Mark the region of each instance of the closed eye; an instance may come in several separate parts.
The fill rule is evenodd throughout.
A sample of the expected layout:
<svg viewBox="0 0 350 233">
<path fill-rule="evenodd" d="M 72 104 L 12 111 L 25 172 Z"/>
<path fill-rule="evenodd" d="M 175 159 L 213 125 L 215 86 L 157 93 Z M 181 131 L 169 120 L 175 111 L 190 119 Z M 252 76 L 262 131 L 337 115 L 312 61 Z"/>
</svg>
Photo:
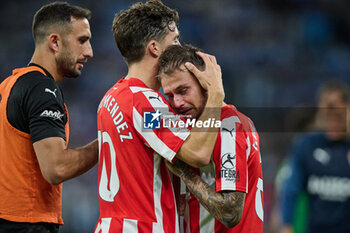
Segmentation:
<svg viewBox="0 0 350 233">
<path fill-rule="evenodd" d="M 180 45 L 180 35 L 177 35 L 174 39 L 174 44 L 179 45 Z"/>
<path fill-rule="evenodd" d="M 183 88 L 181 89 L 177 92 L 181 95 L 187 94 L 186 93 L 188 89 L 189 88 Z"/>
<path fill-rule="evenodd" d="M 173 97 L 173 95 L 171 94 L 165 94 L 168 100 L 172 99 Z"/>
</svg>

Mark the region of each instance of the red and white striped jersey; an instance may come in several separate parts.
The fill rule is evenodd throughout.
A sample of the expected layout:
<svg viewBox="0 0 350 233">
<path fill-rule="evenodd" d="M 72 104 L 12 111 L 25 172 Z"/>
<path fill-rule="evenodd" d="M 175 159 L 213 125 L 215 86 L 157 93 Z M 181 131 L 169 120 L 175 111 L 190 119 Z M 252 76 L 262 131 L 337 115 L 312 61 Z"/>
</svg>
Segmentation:
<svg viewBox="0 0 350 233">
<path fill-rule="evenodd" d="M 238 191 L 245 192 L 246 196 L 243 213 L 240 223 L 232 229 L 228 229 L 211 215 L 209 213 L 192 194 L 187 193 L 187 204 L 184 218 L 185 220 L 184 229 L 186 233 L 263 233 L 263 189 L 262 170 L 258 135 L 251 120 L 240 112 L 232 105 L 226 105 L 222 110 L 221 118 L 222 124 L 215 146 L 211 162 L 209 165 L 200 169 L 195 169 L 204 181 L 212 187 L 216 186 L 216 191 Z"/>
<path fill-rule="evenodd" d="M 100 217 L 95 229 L 95 233 L 101 233 L 148 232 L 179 233 L 178 219 L 173 189 L 164 158 L 170 161 L 174 161 L 177 152 L 189 134 L 189 131 L 182 130 L 178 132 L 173 129 L 164 128 L 162 123 L 158 129 L 144 129 L 143 114 L 145 110 L 152 111 L 160 109 L 173 113 L 163 96 L 148 87 L 138 79 L 132 78 L 127 80 L 123 78 L 108 91 L 103 98 L 98 109 L 97 120 L 99 148 L 98 182 L 100 213 Z"/>
</svg>

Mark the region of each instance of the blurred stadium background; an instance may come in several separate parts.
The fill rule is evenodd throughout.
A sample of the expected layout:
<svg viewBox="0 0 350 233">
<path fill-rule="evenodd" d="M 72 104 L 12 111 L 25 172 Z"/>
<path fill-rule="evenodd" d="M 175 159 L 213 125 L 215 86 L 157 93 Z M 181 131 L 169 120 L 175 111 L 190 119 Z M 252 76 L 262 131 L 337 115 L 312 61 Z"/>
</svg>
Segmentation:
<svg viewBox="0 0 350 233">
<path fill-rule="evenodd" d="M 205 0 L 163 0 L 165 4 L 178 10 L 180 17 L 181 42 L 194 44 L 207 52 L 215 55 L 222 68 L 227 103 L 232 103 L 239 108 L 260 108 L 260 116 L 247 115 L 255 121 L 265 119 L 256 125 L 259 133 L 263 163 L 265 208 L 265 232 L 271 233 L 275 232 L 276 221 L 272 214 L 275 205 L 278 201 L 275 184 L 277 170 L 288 153 L 293 138 L 298 132 L 279 130 L 268 131 L 268 125 L 280 121 L 280 117 L 264 114 L 264 108 L 268 109 L 280 107 L 315 106 L 315 98 L 316 90 L 323 81 L 336 78 L 349 83 L 350 79 L 350 13 L 350 2 L 345 0 Z M 111 30 L 111 26 L 114 14 L 128 7 L 135 1 L 125 0 L 73 0 L 67 2 L 92 9 L 91 21 L 92 37 L 91 43 L 94 50 L 94 57 L 86 64 L 81 76 L 74 80 L 65 80 L 61 83 L 70 113 L 70 124 L 71 134 L 70 147 L 80 146 L 96 138 L 96 110 L 99 102 L 106 91 L 126 73 L 127 68 L 114 42 Z M 27 0 L 1 1 L 0 15 L 0 82 L 10 74 L 13 68 L 25 66 L 31 58 L 34 46 L 31 34 L 32 17 L 37 9 L 51 1 Z M 63 211 L 65 224 L 59 232 L 65 233 L 79 233 L 92 232 L 99 215 L 97 191 L 97 167 L 78 178 L 64 183 L 63 188 Z M 263 132 L 258 129 L 264 125 Z"/>
</svg>

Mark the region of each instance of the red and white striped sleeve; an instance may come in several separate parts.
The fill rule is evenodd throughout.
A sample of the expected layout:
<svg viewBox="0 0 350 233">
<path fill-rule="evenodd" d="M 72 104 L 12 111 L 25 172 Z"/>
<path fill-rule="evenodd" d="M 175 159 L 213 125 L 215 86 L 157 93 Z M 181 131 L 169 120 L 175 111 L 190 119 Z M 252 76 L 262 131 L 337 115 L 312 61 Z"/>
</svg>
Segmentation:
<svg viewBox="0 0 350 233">
<path fill-rule="evenodd" d="M 227 190 L 247 192 L 248 186 L 248 175 L 247 152 L 248 148 L 247 143 L 246 134 L 243 129 L 241 119 L 236 115 L 232 115 L 223 119 L 222 120 L 222 125 L 219 134 L 216 149 L 214 153 L 215 158 L 214 158 L 216 173 L 216 190 L 219 191 Z"/>
</svg>

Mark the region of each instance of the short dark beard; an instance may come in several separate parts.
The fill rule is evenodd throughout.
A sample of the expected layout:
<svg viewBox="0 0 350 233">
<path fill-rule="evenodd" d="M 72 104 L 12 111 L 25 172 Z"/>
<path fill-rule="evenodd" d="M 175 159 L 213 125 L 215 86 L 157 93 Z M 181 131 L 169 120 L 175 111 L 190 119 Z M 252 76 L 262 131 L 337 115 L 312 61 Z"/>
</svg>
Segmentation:
<svg viewBox="0 0 350 233">
<path fill-rule="evenodd" d="M 75 67 L 76 62 L 70 57 L 68 51 L 67 53 L 66 48 L 57 59 L 57 63 L 58 67 L 62 72 L 64 76 L 65 77 L 72 78 L 76 78 L 81 74 L 80 70 L 76 70 Z"/>
</svg>

